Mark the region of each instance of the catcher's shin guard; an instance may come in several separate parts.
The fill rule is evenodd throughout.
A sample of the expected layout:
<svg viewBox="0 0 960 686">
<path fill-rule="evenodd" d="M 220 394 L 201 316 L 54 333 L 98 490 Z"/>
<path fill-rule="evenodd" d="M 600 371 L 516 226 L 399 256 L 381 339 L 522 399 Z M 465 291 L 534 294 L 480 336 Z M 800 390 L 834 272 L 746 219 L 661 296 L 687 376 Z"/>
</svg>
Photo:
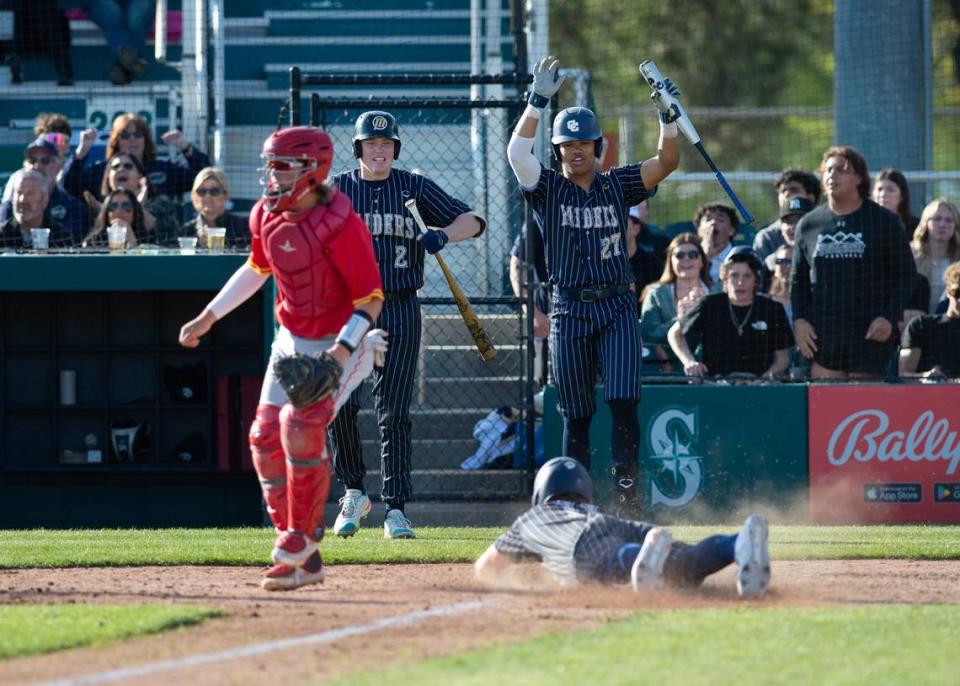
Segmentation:
<svg viewBox="0 0 960 686">
<path fill-rule="evenodd" d="M 333 399 L 329 396 L 307 408 L 300 409 L 286 403 L 280 413 L 280 435 L 286 458 L 288 506 L 288 529 L 299 532 L 317 541 L 321 540 L 323 535 L 323 507 L 328 495 L 330 483 L 330 459 L 326 450 L 327 428 L 333 417 Z"/>
<path fill-rule="evenodd" d="M 269 404 L 260 404 L 256 411 L 256 415 L 249 434 L 249 440 L 253 463 L 259 479 L 268 514 L 278 532 L 286 531 L 288 523 L 287 483 L 286 462 L 281 441 L 280 418 L 281 407 Z"/>
</svg>

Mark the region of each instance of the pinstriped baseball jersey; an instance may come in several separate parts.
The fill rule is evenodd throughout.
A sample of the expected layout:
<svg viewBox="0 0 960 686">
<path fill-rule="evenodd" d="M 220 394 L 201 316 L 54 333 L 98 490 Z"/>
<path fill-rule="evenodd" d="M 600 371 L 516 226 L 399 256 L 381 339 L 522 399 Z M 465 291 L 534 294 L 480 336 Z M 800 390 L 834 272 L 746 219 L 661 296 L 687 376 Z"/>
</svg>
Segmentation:
<svg viewBox="0 0 960 686">
<path fill-rule="evenodd" d="M 449 225 L 460 215 L 471 210 L 466 204 L 448 194 L 433 181 L 421 175 L 394 168 L 385 180 L 373 181 L 360 179 L 360 168 L 333 176 L 330 182 L 351 198 L 354 210 L 363 218 L 370 232 L 386 292 L 423 287 L 425 251 L 420 242 L 420 231 L 403 203 L 412 198 L 416 199 L 418 208 L 427 226 L 443 228 Z"/>
<path fill-rule="evenodd" d="M 625 543 L 642 543 L 652 526 L 646 523 L 619 519 L 599 512 L 596 506 L 565 501 L 555 501 L 535 506 L 518 517 L 507 531 L 495 540 L 496 550 L 516 561 L 527 559 L 539 560 L 561 583 L 569 584 L 579 581 L 607 581 L 610 575 L 608 571 L 621 545 Z"/>
<path fill-rule="evenodd" d="M 641 178 L 640 163 L 611 169 L 597 174 L 589 191 L 585 191 L 556 170 L 542 169 L 537 186 L 531 190 L 524 190 L 522 194 L 540 218 L 549 282 L 563 288 L 577 288 L 594 285 L 630 283 L 634 280 L 626 247 L 627 208 L 655 194 L 656 188 L 651 192 L 646 189 Z"/>
</svg>

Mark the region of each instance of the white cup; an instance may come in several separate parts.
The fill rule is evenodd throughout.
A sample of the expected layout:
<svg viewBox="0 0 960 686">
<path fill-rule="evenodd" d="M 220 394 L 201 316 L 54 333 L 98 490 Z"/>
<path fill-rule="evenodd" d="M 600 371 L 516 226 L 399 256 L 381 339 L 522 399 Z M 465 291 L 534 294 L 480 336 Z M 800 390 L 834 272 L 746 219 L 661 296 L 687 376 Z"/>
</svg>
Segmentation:
<svg viewBox="0 0 960 686">
<path fill-rule="evenodd" d="M 225 246 L 226 228 L 220 227 L 206 229 L 208 240 L 208 247 L 211 252 L 220 252 L 224 250 Z"/>
<path fill-rule="evenodd" d="M 127 243 L 128 225 L 124 223 L 117 222 L 107 227 L 108 246 L 110 253 L 123 253 Z"/>
<path fill-rule="evenodd" d="M 46 252 L 49 248 L 49 244 L 50 228 L 31 228 L 31 238 L 33 249 L 37 251 L 41 251 Z"/>
<path fill-rule="evenodd" d="M 76 404 L 76 381 L 77 379 L 75 370 L 61 370 L 59 373 L 59 388 L 60 404 L 66 406 L 71 406 Z"/>
<path fill-rule="evenodd" d="M 197 239 L 196 235 L 191 237 L 179 237 L 178 242 L 181 254 L 188 255 L 196 254 Z"/>
</svg>

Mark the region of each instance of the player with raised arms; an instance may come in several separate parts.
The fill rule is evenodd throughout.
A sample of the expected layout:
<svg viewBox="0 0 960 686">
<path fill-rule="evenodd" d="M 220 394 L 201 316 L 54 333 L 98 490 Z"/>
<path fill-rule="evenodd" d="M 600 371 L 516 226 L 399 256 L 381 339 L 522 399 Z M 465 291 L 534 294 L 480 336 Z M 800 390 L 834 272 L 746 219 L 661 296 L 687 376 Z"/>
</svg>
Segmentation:
<svg viewBox="0 0 960 686">
<path fill-rule="evenodd" d="M 639 446 L 637 407 L 640 398 L 642 348 L 633 273 L 630 266 L 626 243 L 627 209 L 654 195 L 657 184 L 678 167 L 679 155 L 677 118 L 683 115 L 678 105 L 668 106 L 656 90 L 652 97 L 660 112 L 661 127 L 657 155 L 641 163 L 599 171 L 598 162 L 603 146 L 602 132 L 595 113 L 585 107 L 564 108 L 554 120 L 551 143 L 563 172 L 545 169 L 533 154 L 534 137 L 545 107 L 563 84 L 557 59 L 546 57 L 536 65 L 530 100 L 508 144 L 508 159 L 526 199 L 536 214 L 542 231 L 547 271 L 554 295 L 550 339 L 551 361 L 558 391 L 558 406 L 564 421 L 563 452 L 590 467 L 589 427 L 595 410 L 594 383 L 599 369 L 612 415 L 611 447 L 614 466 L 614 480 L 620 513 L 636 513 Z M 675 97 L 679 91 L 665 79 L 666 91 Z"/>
<path fill-rule="evenodd" d="M 180 344 L 194 348 L 215 323 L 255 294 L 272 274 L 276 284 L 275 314 L 279 323 L 249 440 L 267 511 L 276 529 L 273 563 L 260 584 L 265 590 L 288 590 L 324 581 L 324 566 L 317 547 L 324 533 L 323 510 L 329 491 L 331 468 L 326 443 L 327 429 L 340 405 L 382 359 L 386 349 L 385 331 L 369 329 L 381 312 L 384 292 L 367 230 L 345 195 L 324 184 L 334 153 L 330 137 L 315 127 L 300 126 L 274 131 L 263 144 L 261 179 L 265 191 L 250 213 L 251 255 L 198 316 L 181 327 Z"/>
</svg>

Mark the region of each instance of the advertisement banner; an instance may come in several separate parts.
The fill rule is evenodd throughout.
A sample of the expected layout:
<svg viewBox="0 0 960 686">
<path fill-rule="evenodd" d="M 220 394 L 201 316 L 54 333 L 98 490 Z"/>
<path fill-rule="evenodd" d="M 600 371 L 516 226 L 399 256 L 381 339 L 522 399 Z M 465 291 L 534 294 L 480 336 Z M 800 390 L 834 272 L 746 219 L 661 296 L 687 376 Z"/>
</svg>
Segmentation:
<svg viewBox="0 0 960 686">
<path fill-rule="evenodd" d="M 644 388 L 638 414 L 640 433 L 639 484 L 645 516 L 656 521 L 714 522 L 733 519 L 747 511 L 779 512 L 791 517 L 806 514 L 807 458 L 806 387 L 791 385 L 651 385 Z M 613 499 L 611 443 L 611 416 L 601 388 L 597 389 L 597 410 L 591 425 L 591 470 L 596 501 L 606 508 Z M 562 419 L 557 411 L 555 388 L 547 387 L 544 401 L 545 457 L 555 456 L 561 451 Z"/>
<path fill-rule="evenodd" d="M 820 523 L 960 523 L 960 385 L 905 385 L 901 386 L 811 386 L 808 391 L 810 434 L 809 440 L 810 512 L 813 521 Z"/>
</svg>

